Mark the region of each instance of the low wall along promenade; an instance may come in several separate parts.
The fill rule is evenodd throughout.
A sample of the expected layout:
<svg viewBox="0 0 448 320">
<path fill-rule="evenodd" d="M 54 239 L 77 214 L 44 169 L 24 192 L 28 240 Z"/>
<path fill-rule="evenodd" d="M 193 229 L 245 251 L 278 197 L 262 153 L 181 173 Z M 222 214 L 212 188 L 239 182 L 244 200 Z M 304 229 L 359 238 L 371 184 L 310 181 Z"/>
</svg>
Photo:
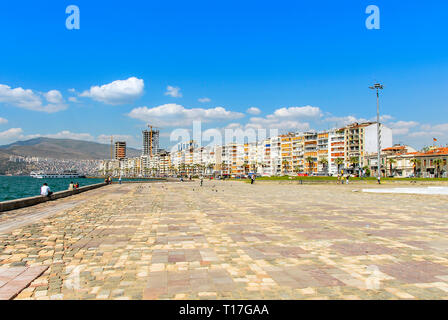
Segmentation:
<svg viewBox="0 0 448 320">
<path fill-rule="evenodd" d="M 66 197 L 105 186 L 108 184 L 104 183 L 100 183 L 87 186 L 84 186 L 74 190 L 69 190 L 57 192 L 53 193 L 50 197 L 42 196 L 41 195 L 32 197 L 24 198 L 13 200 L 8 201 L 0 202 L 0 213 L 6 211 L 22 208 L 35 205 L 41 203 Z"/>
</svg>

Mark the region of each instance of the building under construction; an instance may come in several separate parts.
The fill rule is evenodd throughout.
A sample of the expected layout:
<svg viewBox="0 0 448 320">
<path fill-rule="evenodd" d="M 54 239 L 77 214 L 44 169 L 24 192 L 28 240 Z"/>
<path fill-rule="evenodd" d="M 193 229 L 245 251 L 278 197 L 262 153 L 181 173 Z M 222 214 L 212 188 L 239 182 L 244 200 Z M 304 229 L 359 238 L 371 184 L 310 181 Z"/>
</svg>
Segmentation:
<svg viewBox="0 0 448 320">
<path fill-rule="evenodd" d="M 150 156 L 152 156 L 156 154 L 160 151 L 159 146 L 159 130 L 155 129 L 154 129 L 150 125 L 149 130 L 144 130 L 142 131 L 143 137 L 143 155 Z"/>
</svg>

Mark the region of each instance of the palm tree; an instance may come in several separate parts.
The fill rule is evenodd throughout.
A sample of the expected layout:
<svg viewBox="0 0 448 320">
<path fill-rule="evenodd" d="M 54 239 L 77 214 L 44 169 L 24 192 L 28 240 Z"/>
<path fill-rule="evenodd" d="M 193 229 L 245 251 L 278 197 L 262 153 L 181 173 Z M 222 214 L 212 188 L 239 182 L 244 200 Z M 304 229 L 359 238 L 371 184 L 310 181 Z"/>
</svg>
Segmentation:
<svg viewBox="0 0 448 320">
<path fill-rule="evenodd" d="M 359 163 L 359 157 L 353 156 L 355 157 L 351 157 L 350 159 L 350 163 L 353 169 L 354 172 L 356 167 Z"/>
<path fill-rule="evenodd" d="M 389 159 L 389 167 L 390 175 L 393 176 L 393 163 L 394 165 L 397 161 L 394 159 Z"/>
<path fill-rule="evenodd" d="M 364 166 L 363 169 L 363 170 L 365 174 L 365 176 L 369 177 L 370 175 L 370 168 L 368 166 Z"/>
<path fill-rule="evenodd" d="M 181 174 L 182 176 L 185 171 L 186 165 L 183 163 L 181 163 L 179 167 L 181 172 Z"/>
<path fill-rule="evenodd" d="M 439 178 L 440 174 L 440 168 L 442 164 L 443 166 L 443 160 L 441 159 L 436 159 L 432 161 L 434 162 L 433 163 L 435 167 L 435 173 L 436 173 L 435 177 L 438 178 Z"/>
<path fill-rule="evenodd" d="M 337 164 L 338 169 L 338 173 L 340 173 L 340 169 L 341 165 L 345 164 L 344 163 L 344 159 L 339 157 L 340 158 L 336 158 L 335 161 L 336 165 Z"/>
<path fill-rule="evenodd" d="M 284 172 L 287 172 L 289 162 L 287 160 L 283 160 L 282 163 L 282 167 Z"/>
<path fill-rule="evenodd" d="M 221 166 L 221 175 L 225 173 L 222 173 L 227 169 L 227 165 L 226 165 L 225 161 L 222 161 Z"/>
<path fill-rule="evenodd" d="M 248 160 L 244 160 L 244 165 L 243 163 L 244 170 L 244 174 L 248 174 L 248 173 L 250 170 L 250 168 Z"/>
<path fill-rule="evenodd" d="M 409 161 L 413 164 L 414 176 L 415 178 L 417 175 L 417 169 L 418 171 L 417 167 L 420 166 L 421 162 L 421 160 L 419 159 L 414 158 Z"/>
<path fill-rule="evenodd" d="M 207 166 L 207 167 L 210 171 L 211 175 L 213 173 L 213 169 L 215 165 L 214 163 L 209 163 Z"/>
<path fill-rule="evenodd" d="M 323 167 L 323 171 L 326 173 L 328 173 L 328 160 L 327 158 L 323 158 L 319 161 L 320 165 L 321 163 Z"/>
<path fill-rule="evenodd" d="M 307 164 L 308 162 L 309 167 L 310 175 L 312 174 L 314 165 L 314 158 L 310 156 L 309 155 L 306 159 Z"/>
</svg>

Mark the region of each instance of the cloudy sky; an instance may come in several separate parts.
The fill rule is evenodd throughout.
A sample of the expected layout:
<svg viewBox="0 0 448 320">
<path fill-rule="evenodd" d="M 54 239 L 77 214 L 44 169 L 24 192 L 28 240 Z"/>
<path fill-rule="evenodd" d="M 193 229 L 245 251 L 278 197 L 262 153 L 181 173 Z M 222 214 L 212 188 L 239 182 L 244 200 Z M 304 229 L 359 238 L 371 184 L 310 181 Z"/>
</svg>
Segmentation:
<svg viewBox="0 0 448 320">
<path fill-rule="evenodd" d="M 431 3 L 388 1 L 318 1 L 227 1 L 223 2 L 197 1 L 130 1 L 122 2 L 77 0 L 72 2 L 80 7 L 80 30 L 68 30 L 65 25 L 67 3 L 20 1 L 0 3 L 1 56 L 0 63 L 0 145 L 41 136 L 108 142 L 110 135 L 140 148 L 141 132 L 147 122 L 160 127 L 163 134 L 162 145 L 168 147 L 170 132 L 177 128 L 191 128 L 192 121 L 201 120 L 204 128 L 275 128 L 285 131 L 291 130 L 326 129 L 355 121 L 372 120 L 376 114 L 375 94 L 367 87 L 378 80 L 386 85 L 381 98 L 382 121 L 394 129 L 394 142 L 410 144 L 418 148 L 431 144 L 434 137 L 443 145 L 448 144 L 448 51 L 446 15 L 448 3 L 439 1 Z M 373 3 L 381 9 L 381 30 L 369 30 L 365 27 L 366 7 Z"/>
</svg>

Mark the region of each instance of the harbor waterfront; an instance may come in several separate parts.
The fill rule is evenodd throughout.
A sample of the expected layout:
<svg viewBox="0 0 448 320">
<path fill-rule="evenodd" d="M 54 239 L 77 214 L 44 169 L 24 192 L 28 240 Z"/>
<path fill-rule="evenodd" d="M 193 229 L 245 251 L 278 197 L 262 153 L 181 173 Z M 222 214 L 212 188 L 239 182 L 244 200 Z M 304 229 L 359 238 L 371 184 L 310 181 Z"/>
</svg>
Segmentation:
<svg viewBox="0 0 448 320">
<path fill-rule="evenodd" d="M 448 242 L 448 200 L 446 196 L 369 193 L 362 192 L 360 188 L 390 188 L 390 186 L 343 185 L 329 184 L 314 185 L 284 184 L 278 181 L 257 181 L 254 185 L 233 181 L 207 181 L 201 187 L 198 181 L 190 182 L 113 184 L 67 198 L 9 212 L 0 216 L 0 273 L 8 273 L 15 280 L 0 289 L 0 298 L 7 299 L 288 299 L 448 299 L 448 261 L 446 253 Z M 21 272 L 27 272 L 27 280 L 22 279 Z"/>
<path fill-rule="evenodd" d="M 99 183 L 104 181 L 104 179 L 97 178 L 93 179 L 81 178 L 73 179 L 69 178 L 53 179 L 37 179 L 27 176 L 0 176 L 0 202 L 5 201 L 12 200 L 40 195 L 40 188 L 45 181 L 53 192 L 67 190 L 71 181 L 79 183 L 80 187 Z"/>
</svg>

